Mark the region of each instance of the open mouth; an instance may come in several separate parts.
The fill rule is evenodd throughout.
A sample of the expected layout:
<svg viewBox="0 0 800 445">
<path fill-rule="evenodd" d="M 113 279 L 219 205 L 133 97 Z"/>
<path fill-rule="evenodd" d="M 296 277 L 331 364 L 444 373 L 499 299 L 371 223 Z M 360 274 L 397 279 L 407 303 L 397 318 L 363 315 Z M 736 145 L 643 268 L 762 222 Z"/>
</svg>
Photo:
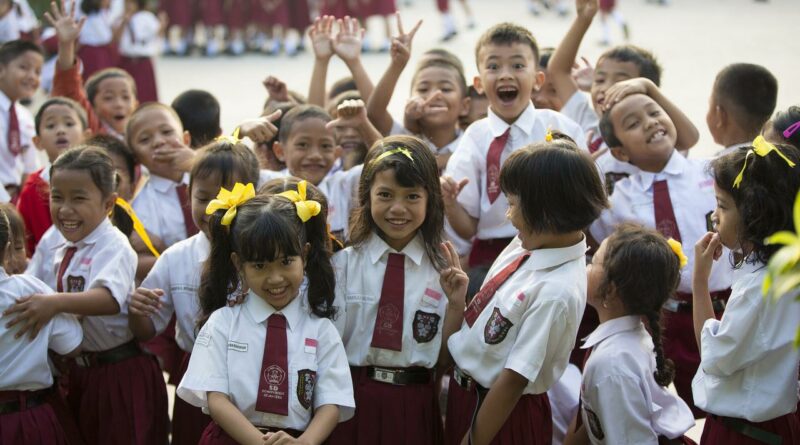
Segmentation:
<svg viewBox="0 0 800 445">
<path fill-rule="evenodd" d="M 662 141 L 666 136 L 666 131 L 663 129 L 659 129 L 649 137 L 646 141 L 647 143 L 658 142 Z"/>
<path fill-rule="evenodd" d="M 349 141 L 344 141 L 340 144 L 343 150 L 346 151 L 351 151 L 358 150 L 361 144 L 358 140 L 347 140 Z"/>
<path fill-rule="evenodd" d="M 518 89 L 515 87 L 501 87 L 497 89 L 497 96 L 500 101 L 506 103 L 513 102 L 517 97 L 519 93 Z"/>
<path fill-rule="evenodd" d="M 401 229 L 405 227 L 410 221 L 411 220 L 406 219 L 402 219 L 395 218 L 391 219 L 386 219 L 390 226 L 396 229 Z"/>
<path fill-rule="evenodd" d="M 127 116 L 123 114 L 118 114 L 113 116 L 113 120 L 119 123 L 121 123 L 125 120 Z"/>
<path fill-rule="evenodd" d="M 63 233 L 73 233 L 77 231 L 80 227 L 82 223 L 78 221 L 68 221 L 60 220 L 59 223 Z"/>
<path fill-rule="evenodd" d="M 61 149 L 66 148 L 67 148 L 71 145 L 69 140 L 66 138 L 61 137 L 63 138 L 57 138 L 56 141 L 56 147 Z"/>
<path fill-rule="evenodd" d="M 267 293 L 272 296 L 277 297 L 284 295 L 288 289 L 288 286 L 282 286 L 284 287 L 277 288 L 267 289 Z"/>
</svg>

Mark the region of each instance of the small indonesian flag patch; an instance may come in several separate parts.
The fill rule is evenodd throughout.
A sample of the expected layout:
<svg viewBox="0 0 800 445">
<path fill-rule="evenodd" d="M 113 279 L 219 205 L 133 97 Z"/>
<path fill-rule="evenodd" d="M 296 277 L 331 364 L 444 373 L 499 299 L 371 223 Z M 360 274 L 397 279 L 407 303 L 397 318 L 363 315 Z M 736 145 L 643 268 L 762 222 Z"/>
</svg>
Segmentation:
<svg viewBox="0 0 800 445">
<path fill-rule="evenodd" d="M 314 354 L 316 354 L 318 343 L 318 339 L 306 338 L 305 341 L 304 345 L 304 349 L 305 353 Z"/>
<path fill-rule="evenodd" d="M 423 302 L 431 306 L 437 307 L 442 299 L 442 293 L 439 292 L 430 288 L 426 288 L 423 297 Z"/>
</svg>

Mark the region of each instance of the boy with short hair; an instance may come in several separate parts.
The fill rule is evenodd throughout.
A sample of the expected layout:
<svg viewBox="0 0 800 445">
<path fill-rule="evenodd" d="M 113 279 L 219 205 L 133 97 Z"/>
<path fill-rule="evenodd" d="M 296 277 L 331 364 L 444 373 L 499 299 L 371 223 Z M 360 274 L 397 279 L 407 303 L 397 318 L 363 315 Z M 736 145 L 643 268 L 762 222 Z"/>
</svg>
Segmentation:
<svg viewBox="0 0 800 445">
<path fill-rule="evenodd" d="M 171 105 L 179 117 L 184 128 L 191 135 L 191 148 L 199 148 L 211 142 L 222 133 L 220 122 L 220 105 L 217 99 L 208 91 L 195 89 L 191 89 L 183 92 L 174 99 Z"/>
<path fill-rule="evenodd" d="M 499 187 L 499 174 L 502 163 L 513 151 L 531 143 L 544 140 L 549 130 L 557 130 L 573 138 L 580 148 L 586 148 L 584 133 L 576 123 L 555 111 L 535 108 L 530 100 L 532 92 L 540 88 L 544 80 L 544 74 L 538 70 L 539 49 L 536 40 L 526 28 L 509 23 L 501 23 L 491 28 L 480 38 L 475 50 L 479 76 L 475 80 L 475 89 L 484 92 L 489 102 L 488 116 L 473 123 L 464 133 L 458 148 L 450 159 L 442 181 L 442 190 L 448 220 L 458 235 L 466 239 L 474 239 L 469 261 L 470 268 L 491 264 L 517 232 L 505 215 L 509 204 Z"/>
</svg>

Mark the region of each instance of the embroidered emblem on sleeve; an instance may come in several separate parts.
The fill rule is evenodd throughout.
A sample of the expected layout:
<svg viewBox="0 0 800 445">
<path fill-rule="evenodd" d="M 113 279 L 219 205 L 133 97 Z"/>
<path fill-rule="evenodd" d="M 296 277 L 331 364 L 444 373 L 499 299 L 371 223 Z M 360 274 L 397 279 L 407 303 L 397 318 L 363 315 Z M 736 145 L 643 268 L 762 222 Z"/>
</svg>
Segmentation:
<svg viewBox="0 0 800 445">
<path fill-rule="evenodd" d="M 597 415 L 592 411 L 588 409 L 584 405 L 584 408 L 591 433 L 596 439 L 600 440 L 604 440 L 604 433 L 599 419 Z"/>
</svg>

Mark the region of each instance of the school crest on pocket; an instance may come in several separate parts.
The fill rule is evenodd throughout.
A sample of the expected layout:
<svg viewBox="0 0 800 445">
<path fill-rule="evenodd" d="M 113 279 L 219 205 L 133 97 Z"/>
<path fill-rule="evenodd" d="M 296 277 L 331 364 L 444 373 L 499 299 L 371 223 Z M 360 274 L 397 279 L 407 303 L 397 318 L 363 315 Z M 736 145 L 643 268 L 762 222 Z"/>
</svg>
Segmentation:
<svg viewBox="0 0 800 445">
<path fill-rule="evenodd" d="M 430 313 L 419 310 L 415 313 L 413 324 L 413 338 L 419 343 L 426 343 L 431 341 L 435 337 L 438 332 L 438 326 L 440 318 L 439 314 Z"/>
<path fill-rule="evenodd" d="M 485 326 L 484 333 L 484 339 L 487 344 L 497 344 L 503 341 L 506 337 L 508 332 L 513 325 L 511 321 L 503 316 L 498 308 L 495 307 Z"/>
<path fill-rule="evenodd" d="M 592 411 L 588 409 L 584 405 L 584 410 L 586 413 L 587 420 L 591 433 L 596 439 L 600 440 L 604 440 L 604 433 L 599 419 L 597 415 Z"/>
<path fill-rule="evenodd" d="M 85 285 L 85 278 L 81 276 L 67 276 L 67 292 L 71 293 L 76 292 L 83 292 Z"/>
<path fill-rule="evenodd" d="M 316 378 L 316 372 L 308 369 L 298 370 L 297 396 L 300 403 L 307 410 L 311 408 L 313 400 L 313 395 Z"/>
</svg>

